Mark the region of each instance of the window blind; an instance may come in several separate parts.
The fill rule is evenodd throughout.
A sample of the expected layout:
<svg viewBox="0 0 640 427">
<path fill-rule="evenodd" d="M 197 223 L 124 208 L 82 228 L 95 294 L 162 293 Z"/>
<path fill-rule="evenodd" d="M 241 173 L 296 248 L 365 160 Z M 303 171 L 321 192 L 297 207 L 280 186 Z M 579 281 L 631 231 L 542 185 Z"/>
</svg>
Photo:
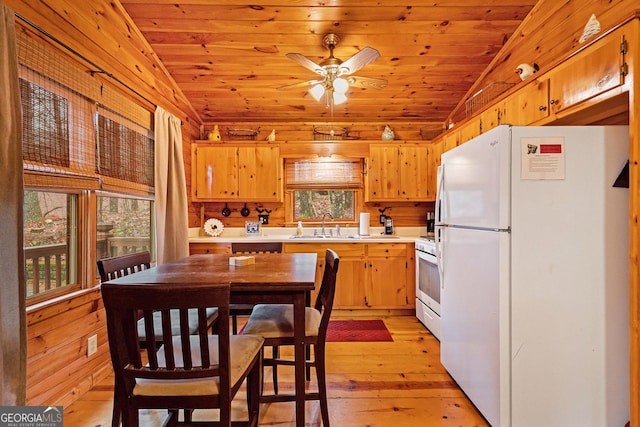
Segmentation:
<svg viewBox="0 0 640 427">
<path fill-rule="evenodd" d="M 23 112 L 23 155 L 26 185 L 41 187 L 65 187 L 87 189 L 102 189 L 147 194 L 153 193 L 153 150 L 152 113 L 88 67 L 69 59 L 49 44 L 48 40 L 24 27 L 19 27 L 17 33 L 17 49 L 20 66 L 19 73 Z"/>
<path fill-rule="evenodd" d="M 361 160 L 302 160 L 286 159 L 285 164 L 285 168 L 286 188 L 291 189 L 338 188 L 357 188 L 362 186 L 363 164 Z"/>
</svg>

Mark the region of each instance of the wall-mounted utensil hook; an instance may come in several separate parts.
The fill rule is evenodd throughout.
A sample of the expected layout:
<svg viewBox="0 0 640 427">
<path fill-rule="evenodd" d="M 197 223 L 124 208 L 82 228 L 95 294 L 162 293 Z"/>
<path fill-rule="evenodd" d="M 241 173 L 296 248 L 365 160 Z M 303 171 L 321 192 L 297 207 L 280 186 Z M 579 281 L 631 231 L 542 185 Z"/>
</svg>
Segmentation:
<svg viewBox="0 0 640 427">
<path fill-rule="evenodd" d="M 385 207 L 377 210 L 380 212 L 379 221 L 379 223 L 384 225 L 385 223 L 386 217 L 385 212 L 387 209 L 391 209 L 389 207 Z"/>
<path fill-rule="evenodd" d="M 273 210 L 262 209 L 256 208 L 256 210 L 259 214 L 258 217 L 261 224 L 268 224 L 269 216 L 269 215 L 272 211 Z"/>
</svg>

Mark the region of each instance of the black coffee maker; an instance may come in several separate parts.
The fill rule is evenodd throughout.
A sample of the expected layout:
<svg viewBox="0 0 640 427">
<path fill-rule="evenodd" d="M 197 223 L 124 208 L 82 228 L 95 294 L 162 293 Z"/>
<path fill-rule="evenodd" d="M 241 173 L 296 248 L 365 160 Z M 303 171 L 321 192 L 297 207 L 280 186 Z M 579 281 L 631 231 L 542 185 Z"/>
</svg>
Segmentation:
<svg viewBox="0 0 640 427">
<path fill-rule="evenodd" d="M 384 223 L 384 234 L 386 235 L 390 235 L 394 234 L 393 219 L 389 216 L 385 216 Z"/>
<path fill-rule="evenodd" d="M 426 218 L 427 226 L 427 233 L 433 233 L 435 230 L 435 213 L 433 212 L 427 212 Z"/>
</svg>

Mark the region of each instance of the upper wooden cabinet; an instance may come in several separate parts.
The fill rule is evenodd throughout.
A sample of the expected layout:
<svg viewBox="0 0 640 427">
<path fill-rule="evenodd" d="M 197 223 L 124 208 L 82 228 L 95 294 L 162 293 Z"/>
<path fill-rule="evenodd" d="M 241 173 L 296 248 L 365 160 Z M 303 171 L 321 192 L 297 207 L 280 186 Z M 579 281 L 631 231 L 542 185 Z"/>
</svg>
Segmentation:
<svg viewBox="0 0 640 427">
<path fill-rule="evenodd" d="M 366 182 L 365 201 L 426 201 L 430 200 L 428 192 L 428 152 L 426 144 L 371 144 L 369 148 L 369 156 L 366 169 Z"/>
<path fill-rule="evenodd" d="M 281 162 L 277 145 L 255 144 L 229 145 L 196 142 L 192 146 L 192 200 L 205 201 L 214 200 L 276 202 L 281 201 Z"/>
<path fill-rule="evenodd" d="M 632 31 L 628 25 L 618 29 L 577 54 L 549 72 L 550 88 L 549 102 L 552 113 L 558 113 L 562 111 L 624 84 L 626 72 L 625 56 L 629 39 L 628 33 Z"/>
<path fill-rule="evenodd" d="M 429 200 L 435 201 L 437 193 L 437 170 L 441 163 L 441 156 L 443 152 L 444 143 L 442 140 L 434 142 L 427 145 L 428 154 L 427 155 L 428 164 L 427 169 L 427 196 Z"/>
<path fill-rule="evenodd" d="M 468 141 L 478 136 L 482 133 L 481 130 L 481 116 L 475 116 L 468 121 L 461 125 L 459 132 L 459 145 Z"/>
<path fill-rule="evenodd" d="M 459 130 L 455 129 L 445 134 L 442 138 L 442 152 L 448 151 L 454 148 L 460 144 L 460 134 Z"/>
<path fill-rule="evenodd" d="M 549 115 L 549 82 L 548 78 L 544 77 L 539 79 L 536 79 L 517 92 L 511 95 L 499 104 L 502 106 L 500 124 L 505 123 L 515 125 L 528 125 L 539 120 L 546 119 Z"/>
</svg>

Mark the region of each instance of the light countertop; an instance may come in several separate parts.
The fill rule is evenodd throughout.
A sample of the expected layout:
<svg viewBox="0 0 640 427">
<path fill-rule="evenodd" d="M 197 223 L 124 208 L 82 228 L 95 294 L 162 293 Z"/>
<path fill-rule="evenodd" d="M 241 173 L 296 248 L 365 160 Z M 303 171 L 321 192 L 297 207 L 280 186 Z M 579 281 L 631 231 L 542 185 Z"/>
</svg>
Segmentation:
<svg viewBox="0 0 640 427">
<path fill-rule="evenodd" d="M 340 236 L 336 236 L 336 227 L 325 227 L 325 234 L 333 233 L 322 238 L 314 237 L 314 232 L 319 233 L 320 227 L 308 227 L 303 229 L 303 237 L 296 236 L 296 227 L 262 227 L 259 234 L 254 236 L 247 236 L 244 227 L 228 227 L 224 229 L 220 236 L 214 237 L 209 236 L 200 228 L 189 228 L 189 243 L 220 243 L 243 242 L 262 242 L 319 243 L 323 242 L 342 243 L 414 243 L 416 238 L 427 233 L 424 227 L 396 227 L 393 235 L 382 235 L 384 227 L 371 227 L 369 236 L 358 236 L 358 227 L 340 227 Z"/>
</svg>

